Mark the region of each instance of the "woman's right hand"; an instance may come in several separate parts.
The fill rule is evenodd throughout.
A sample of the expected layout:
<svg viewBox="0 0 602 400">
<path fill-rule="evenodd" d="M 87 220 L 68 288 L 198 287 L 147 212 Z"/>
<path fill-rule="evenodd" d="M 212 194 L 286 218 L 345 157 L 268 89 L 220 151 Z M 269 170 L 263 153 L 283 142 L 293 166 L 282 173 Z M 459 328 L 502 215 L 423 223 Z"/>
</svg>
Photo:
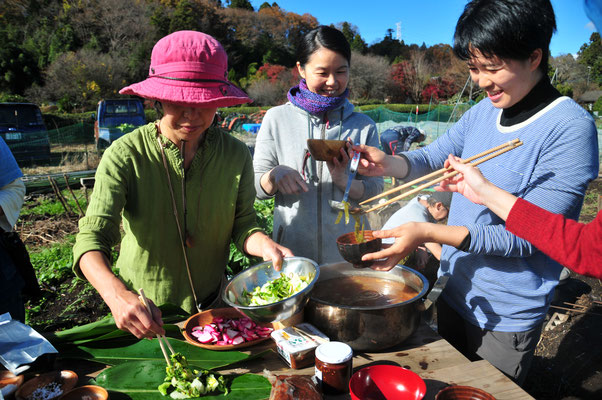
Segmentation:
<svg viewBox="0 0 602 400">
<path fill-rule="evenodd" d="M 118 329 L 128 331 L 138 338 L 153 337 L 158 334 L 165 335 L 161 312 L 150 299 L 147 299 L 153 315 L 149 314 L 146 308 L 142 303 L 137 294 L 128 290 L 124 290 L 112 298 L 106 298 L 105 300 L 111 311 Z"/>
<path fill-rule="evenodd" d="M 294 169 L 284 165 L 278 165 L 268 172 L 268 177 L 269 181 L 275 190 L 271 191 L 266 190 L 266 192 L 273 193 L 277 191 L 287 195 L 294 194 L 299 194 L 302 192 L 307 192 L 309 189 L 299 172 Z"/>
<path fill-rule="evenodd" d="M 462 163 L 461 159 L 450 154 L 445 162 L 445 168 L 450 166 L 459 173 L 452 177 L 446 179 L 440 183 L 440 185 L 435 187 L 435 190 L 440 191 L 458 192 L 474 203 L 479 204 L 484 204 L 484 196 L 490 183 L 481 173 L 476 167 Z"/>
<path fill-rule="evenodd" d="M 158 334 L 164 335 L 163 323 L 160 310 L 149 300 L 152 315 L 150 315 L 135 293 L 129 290 L 119 278 L 113 273 L 107 256 L 102 251 L 95 250 L 84 253 L 79 262 L 80 270 L 101 296 L 110 309 L 118 328 L 130 332 L 138 338 L 152 337 Z"/>
<path fill-rule="evenodd" d="M 351 146 L 350 158 L 353 156 L 353 151 L 360 152 L 361 155 L 357 171 L 358 174 L 365 176 L 382 176 L 386 174 L 388 165 L 387 160 L 387 154 L 375 147 L 362 144 Z"/>
</svg>

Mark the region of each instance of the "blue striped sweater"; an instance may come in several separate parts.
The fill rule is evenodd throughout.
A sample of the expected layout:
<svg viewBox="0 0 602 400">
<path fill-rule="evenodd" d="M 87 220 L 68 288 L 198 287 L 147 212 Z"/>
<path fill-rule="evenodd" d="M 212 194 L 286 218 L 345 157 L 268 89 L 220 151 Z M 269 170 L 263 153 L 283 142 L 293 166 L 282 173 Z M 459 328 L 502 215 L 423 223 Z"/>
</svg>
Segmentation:
<svg viewBox="0 0 602 400">
<path fill-rule="evenodd" d="M 577 220 L 588 183 L 598 175 L 598 155 L 597 132 L 593 120 L 583 108 L 567 97 L 561 97 L 524 122 L 508 127 L 500 126 L 501 109 L 495 109 L 488 98 L 473 107 L 444 135 L 428 146 L 406 154 L 411 164 L 410 178 L 418 177 L 441 167 L 449 153 L 466 158 L 516 138 L 523 140 L 522 146 L 484 163 L 479 166 L 484 176 L 496 185 L 549 211 Z M 466 320 L 474 325 L 490 330 L 516 332 L 528 330 L 542 322 L 549 306 L 562 267 L 539 251 L 528 242 L 506 231 L 504 222 L 484 206 L 474 204 L 455 192 L 447 224 L 466 226 L 471 234 L 471 243 L 467 253 L 444 245 L 439 275 L 449 274 L 450 278 L 442 296 Z"/>
</svg>

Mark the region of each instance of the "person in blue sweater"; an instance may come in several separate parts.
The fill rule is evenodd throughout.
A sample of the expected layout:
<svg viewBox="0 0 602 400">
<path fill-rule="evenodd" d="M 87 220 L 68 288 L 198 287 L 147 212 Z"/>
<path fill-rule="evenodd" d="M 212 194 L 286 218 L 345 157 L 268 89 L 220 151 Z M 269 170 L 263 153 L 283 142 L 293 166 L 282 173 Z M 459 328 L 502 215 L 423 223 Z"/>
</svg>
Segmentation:
<svg viewBox="0 0 602 400">
<path fill-rule="evenodd" d="M 22 180 L 23 175 L 11 151 L 5 141 L 0 136 L 0 314 L 9 312 L 13 319 L 24 322 L 25 316 L 24 303 L 22 293 L 25 284 L 18 266 L 15 261 L 8 246 L 8 235 L 12 230 L 17 220 L 24 201 L 25 185 Z"/>
<path fill-rule="evenodd" d="M 364 175 L 385 175 L 405 179 L 413 179 L 443 167 L 449 153 L 464 159 L 518 137 L 524 145 L 480 165 L 481 173 L 496 186 L 552 212 L 574 219 L 578 217 L 588 183 L 598 175 L 597 131 L 592 117 L 570 98 L 561 96 L 547 78 L 550 39 L 556 28 L 554 12 L 550 0 L 472 0 L 466 6 L 457 24 L 454 37 L 454 53 L 467 63 L 472 80 L 487 93 L 487 97 L 469 110 L 448 132 L 426 147 L 397 156 L 363 145 L 352 148 L 363 153 L 358 172 Z M 443 246 L 439 275 L 449 275 L 449 280 L 437 306 L 439 333 L 472 361 L 483 357 L 519 384 L 525 380 L 562 267 L 525 240 L 505 230 L 504 221 L 484 206 L 475 204 L 454 193 L 447 225 L 433 225 L 433 237 L 444 237 L 440 242 L 454 244 Z M 375 237 L 396 237 L 395 243 L 390 247 L 364 256 L 363 260 L 386 260 L 373 263 L 373 269 L 388 270 L 398 262 L 412 238 L 397 229 L 375 232 Z"/>
</svg>

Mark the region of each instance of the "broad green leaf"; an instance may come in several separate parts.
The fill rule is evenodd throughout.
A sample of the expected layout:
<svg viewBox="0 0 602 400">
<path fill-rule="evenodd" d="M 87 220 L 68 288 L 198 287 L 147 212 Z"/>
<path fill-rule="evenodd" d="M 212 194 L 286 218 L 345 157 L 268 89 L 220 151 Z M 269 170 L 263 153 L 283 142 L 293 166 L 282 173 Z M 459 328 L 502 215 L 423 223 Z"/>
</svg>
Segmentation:
<svg viewBox="0 0 602 400">
<path fill-rule="evenodd" d="M 78 346 L 61 352 L 62 358 L 81 358 L 102 363 L 109 365 L 116 365 L 131 361 L 156 360 L 160 361 L 165 364 L 164 357 L 159 344 L 158 340 L 155 338 L 150 340 L 141 340 L 134 344 L 122 347 L 90 347 Z M 169 341 L 175 352 L 183 353 L 190 364 L 205 369 L 215 369 L 241 361 L 257 357 L 262 354 L 251 356 L 244 353 L 233 351 L 213 351 L 194 346 L 186 342 L 169 338 Z"/>
<path fill-rule="evenodd" d="M 77 345 L 81 345 L 103 341 L 107 340 L 126 339 L 124 342 L 129 342 L 128 344 L 138 341 L 131 333 L 116 329 L 106 334 L 92 338 L 85 339 L 81 340 L 74 340 L 72 344 Z M 180 328 L 178 326 L 171 324 L 164 324 L 163 327 L 165 331 L 167 336 L 178 339 L 183 338 Z"/>
<path fill-rule="evenodd" d="M 151 400 L 165 400 L 169 399 L 158 392 L 157 387 L 165 380 L 165 361 L 150 360 L 152 361 L 136 361 L 124 363 L 107 369 L 97 376 L 96 383 L 109 391 L 111 399 Z M 259 375 L 247 374 L 239 376 L 235 376 L 231 382 L 231 391 L 226 397 L 222 394 L 211 396 L 203 396 L 202 399 L 258 400 L 266 399 L 270 396 L 271 386 L 267 379 Z M 200 368 L 191 363 L 192 368 Z"/>
<path fill-rule="evenodd" d="M 51 334 L 46 337 L 54 346 L 66 343 L 82 343 L 85 341 L 91 341 L 111 339 L 118 337 L 132 336 L 118 329 L 112 316 L 109 315 L 98 321 Z M 165 304 L 158 307 L 162 313 L 162 318 L 164 323 L 173 323 L 182 321 L 190 316 L 178 307 L 171 304 Z"/>
</svg>

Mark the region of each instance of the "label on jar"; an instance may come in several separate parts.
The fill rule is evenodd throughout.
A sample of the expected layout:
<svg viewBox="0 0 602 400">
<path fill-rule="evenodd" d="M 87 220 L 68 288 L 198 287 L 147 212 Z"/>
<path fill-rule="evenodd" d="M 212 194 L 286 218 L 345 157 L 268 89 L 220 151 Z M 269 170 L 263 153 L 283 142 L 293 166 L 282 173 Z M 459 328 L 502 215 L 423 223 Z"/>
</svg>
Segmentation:
<svg viewBox="0 0 602 400">
<path fill-rule="evenodd" d="M 318 381 L 318 384 L 321 385 L 322 383 L 322 371 L 318 369 L 317 365 L 314 369 L 315 369 L 315 376 Z"/>
</svg>

